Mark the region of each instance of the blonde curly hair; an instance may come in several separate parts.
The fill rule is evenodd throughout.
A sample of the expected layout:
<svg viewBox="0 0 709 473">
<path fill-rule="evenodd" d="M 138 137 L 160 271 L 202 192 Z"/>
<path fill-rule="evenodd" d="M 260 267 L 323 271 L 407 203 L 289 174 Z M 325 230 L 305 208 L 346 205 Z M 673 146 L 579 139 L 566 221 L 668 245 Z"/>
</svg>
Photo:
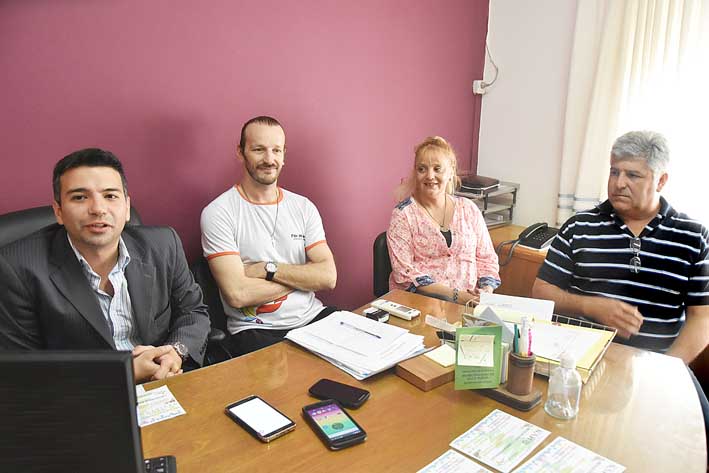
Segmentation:
<svg viewBox="0 0 709 473">
<path fill-rule="evenodd" d="M 452 179 L 447 183 L 446 192 L 453 195 L 460 185 L 460 179 L 457 174 L 457 160 L 455 152 L 450 143 L 440 136 L 429 136 L 414 147 L 414 164 L 410 175 L 397 188 L 395 192 L 397 201 L 401 201 L 413 194 L 415 187 L 416 161 L 420 158 L 431 152 L 437 152 L 442 154 L 448 158 L 452 173 Z"/>
</svg>

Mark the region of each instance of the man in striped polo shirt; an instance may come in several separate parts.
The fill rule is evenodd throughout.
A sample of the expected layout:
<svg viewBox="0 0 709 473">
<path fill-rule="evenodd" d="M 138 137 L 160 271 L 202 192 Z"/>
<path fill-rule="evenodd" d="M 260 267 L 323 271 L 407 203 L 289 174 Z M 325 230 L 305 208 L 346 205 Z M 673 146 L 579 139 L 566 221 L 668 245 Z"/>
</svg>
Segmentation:
<svg viewBox="0 0 709 473">
<path fill-rule="evenodd" d="M 653 132 L 629 132 L 616 140 L 612 148 L 608 184 L 608 200 L 593 209 L 579 213 L 566 221 L 551 246 L 533 287 L 533 297 L 554 300 L 556 312 L 581 317 L 616 328 L 622 343 L 679 357 L 688 364 L 703 351 L 709 340 L 709 234 L 704 226 L 672 208 L 660 193 L 667 181 L 668 149 L 664 136 Z"/>
</svg>

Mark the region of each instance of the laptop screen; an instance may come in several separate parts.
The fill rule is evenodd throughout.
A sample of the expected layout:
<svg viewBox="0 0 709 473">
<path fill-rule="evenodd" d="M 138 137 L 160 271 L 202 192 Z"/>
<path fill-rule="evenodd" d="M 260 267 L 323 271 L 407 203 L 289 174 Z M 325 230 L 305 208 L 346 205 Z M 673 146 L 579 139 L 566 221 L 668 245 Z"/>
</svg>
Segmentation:
<svg viewBox="0 0 709 473">
<path fill-rule="evenodd" d="M 33 352 L 0 352 L 0 471 L 45 472 L 143 472 L 141 440 L 136 415 L 136 397 L 133 376 L 131 352 L 101 351 L 66 352 L 37 351 Z"/>
</svg>

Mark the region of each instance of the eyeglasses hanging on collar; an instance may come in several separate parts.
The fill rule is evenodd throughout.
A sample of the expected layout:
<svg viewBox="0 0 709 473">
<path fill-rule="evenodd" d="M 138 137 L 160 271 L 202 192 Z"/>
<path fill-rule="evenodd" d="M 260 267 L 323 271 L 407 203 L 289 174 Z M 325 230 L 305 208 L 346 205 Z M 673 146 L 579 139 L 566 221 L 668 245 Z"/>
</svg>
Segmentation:
<svg viewBox="0 0 709 473">
<path fill-rule="evenodd" d="M 641 248 L 641 239 L 636 237 L 630 240 L 630 248 L 634 254 L 630 260 L 630 271 L 635 274 L 639 273 L 639 270 L 641 266 L 641 261 L 639 256 Z"/>
</svg>

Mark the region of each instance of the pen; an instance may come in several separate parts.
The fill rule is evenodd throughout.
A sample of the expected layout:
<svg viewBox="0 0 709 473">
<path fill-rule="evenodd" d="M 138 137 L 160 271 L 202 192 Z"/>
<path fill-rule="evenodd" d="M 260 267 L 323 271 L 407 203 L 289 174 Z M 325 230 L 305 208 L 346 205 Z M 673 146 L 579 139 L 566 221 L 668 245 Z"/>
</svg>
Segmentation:
<svg viewBox="0 0 709 473">
<path fill-rule="evenodd" d="M 513 345 L 513 351 L 515 354 L 519 354 L 518 341 L 518 329 L 517 324 L 514 324 L 514 328 Z"/>
<path fill-rule="evenodd" d="M 529 331 L 528 352 L 527 356 L 532 356 L 532 330 L 530 326 Z"/>
<path fill-rule="evenodd" d="M 343 325 L 356 330 L 377 338 L 379 339 L 383 338 L 380 335 L 373 333 L 358 327 L 343 321 L 340 321 L 340 325 Z"/>
</svg>

